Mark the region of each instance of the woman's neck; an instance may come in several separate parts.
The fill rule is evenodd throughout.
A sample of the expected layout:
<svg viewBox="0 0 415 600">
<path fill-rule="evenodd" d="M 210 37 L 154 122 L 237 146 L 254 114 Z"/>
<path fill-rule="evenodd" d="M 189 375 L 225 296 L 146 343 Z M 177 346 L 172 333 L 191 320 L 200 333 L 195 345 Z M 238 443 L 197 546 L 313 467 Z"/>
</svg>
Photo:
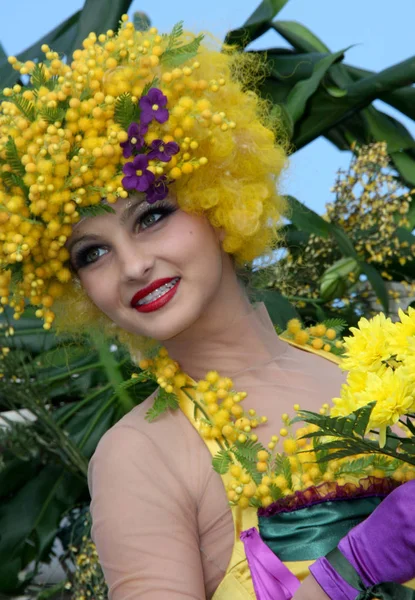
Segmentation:
<svg viewBox="0 0 415 600">
<path fill-rule="evenodd" d="M 214 309 L 184 334 L 163 342 L 170 355 L 178 362 L 183 370 L 195 379 L 203 378 L 208 370 L 216 370 L 224 376 L 233 376 L 259 363 L 263 363 L 270 360 L 282 351 L 281 347 L 282 343 L 278 338 L 268 314 L 264 305 L 252 306 L 238 284 L 239 296 L 234 295 L 233 302 L 219 302 L 220 311 Z"/>
</svg>

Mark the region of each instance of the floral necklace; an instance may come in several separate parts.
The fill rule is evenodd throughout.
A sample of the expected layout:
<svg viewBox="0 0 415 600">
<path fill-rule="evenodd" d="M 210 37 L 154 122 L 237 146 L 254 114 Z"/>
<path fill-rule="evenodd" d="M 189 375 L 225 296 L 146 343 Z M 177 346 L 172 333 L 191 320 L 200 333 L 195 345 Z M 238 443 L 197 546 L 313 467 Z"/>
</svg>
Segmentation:
<svg viewBox="0 0 415 600">
<path fill-rule="evenodd" d="M 155 357 L 140 361 L 141 373 L 133 375 L 134 381 L 153 380 L 159 385 L 159 392 L 152 407 L 147 412 L 146 419 L 151 422 L 169 409 L 176 410 L 179 406 L 179 395 L 184 394 L 194 405 L 193 417 L 199 424 L 199 433 L 207 440 L 214 440 L 219 448 L 212 461 L 213 469 L 222 476 L 228 474 L 226 486 L 227 498 L 231 506 L 266 508 L 280 499 L 291 496 L 296 492 L 320 486 L 327 491 L 327 484 L 338 486 L 353 484 L 357 486 L 363 478 L 372 477 L 379 479 L 392 478 L 398 483 L 415 477 L 415 468 L 410 465 L 389 457 L 377 455 L 356 455 L 352 461 L 347 457 L 343 459 L 318 462 L 322 458 L 314 449 L 316 425 L 307 425 L 294 431 L 291 420 L 288 414 L 282 414 L 282 427 L 277 434 L 272 435 L 267 447 L 263 446 L 254 430 L 268 421 L 267 416 L 258 416 L 254 409 L 245 410 L 242 404 L 248 393 L 234 390 L 232 379 L 222 376 L 216 371 L 209 371 L 203 379 L 196 381 L 180 370 L 179 364 L 171 358 L 165 348 L 161 348 Z M 320 410 L 320 414 L 327 414 L 330 405 L 324 404 Z M 282 453 L 277 448 L 277 442 L 282 438 Z M 299 405 L 293 405 L 294 411 L 300 411 Z"/>
</svg>

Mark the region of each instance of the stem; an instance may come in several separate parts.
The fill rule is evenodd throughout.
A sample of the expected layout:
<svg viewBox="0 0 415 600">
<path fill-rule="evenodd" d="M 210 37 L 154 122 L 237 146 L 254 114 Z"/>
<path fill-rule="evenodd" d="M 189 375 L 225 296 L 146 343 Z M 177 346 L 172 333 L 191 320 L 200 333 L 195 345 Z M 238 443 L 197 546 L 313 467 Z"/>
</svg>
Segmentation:
<svg viewBox="0 0 415 600">
<path fill-rule="evenodd" d="M 182 388 L 182 390 L 186 395 L 197 407 L 202 413 L 209 422 L 213 425 L 211 420 L 209 416 L 196 400 L 187 392 L 185 387 Z M 225 441 L 225 449 L 224 446 L 219 440 L 215 438 L 215 440 L 219 446 L 221 450 L 228 449 L 229 449 L 229 445 L 227 441 Z M 189 389 L 195 389 L 193 388 L 186 388 Z"/>
<path fill-rule="evenodd" d="M 76 402 L 74 407 L 70 410 L 60 419 L 55 422 L 60 426 L 61 426 L 79 410 L 86 404 L 97 397 L 102 393 L 111 388 L 111 384 L 109 383 L 102 387 L 98 390 L 92 394 L 80 401 Z"/>
<path fill-rule="evenodd" d="M 126 389 L 117 389 L 124 381 L 123 377 L 120 371 L 120 364 L 115 359 L 113 354 L 110 350 L 108 344 L 105 342 L 103 337 L 96 333 L 92 334 L 92 338 L 98 351 L 101 364 L 104 368 L 109 381 L 113 387 L 118 398 L 120 400 L 121 406 L 125 414 L 129 412 L 135 405 L 135 404 Z"/>
<path fill-rule="evenodd" d="M 82 449 L 96 425 L 99 421 L 101 417 L 116 399 L 118 397 L 114 394 L 103 406 L 98 412 L 84 435 L 81 441 L 78 445 L 79 449 Z"/>
<path fill-rule="evenodd" d="M 59 375 L 52 377 L 39 380 L 40 385 L 46 385 L 66 378 L 72 375 L 76 375 L 90 370 L 96 368 L 102 367 L 103 366 L 102 362 L 96 362 L 77 369 L 76 370 L 68 371 Z"/>
<path fill-rule="evenodd" d="M 287 300 L 295 302 L 299 301 L 311 304 L 318 305 L 324 304 L 324 301 L 321 299 L 313 299 L 304 297 L 296 296 L 284 296 Z"/>
</svg>

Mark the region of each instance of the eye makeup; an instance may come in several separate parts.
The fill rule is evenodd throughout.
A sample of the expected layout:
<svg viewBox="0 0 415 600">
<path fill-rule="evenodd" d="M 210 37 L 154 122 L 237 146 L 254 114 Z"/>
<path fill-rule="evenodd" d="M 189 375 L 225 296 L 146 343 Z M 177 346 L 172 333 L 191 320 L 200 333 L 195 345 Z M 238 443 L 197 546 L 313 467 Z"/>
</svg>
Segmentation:
<svg viewBox="0 0 415 600">
<path fill-rule="evenodd" d="M 147 205 L 144 209 L 143 204 L 137 204 L 137 209 L 131 213 L 132 229 L 135 233 L 141 233 L 153 227 L 177 210 L 177 205 L 167 200 L 162 200 L 152 205 Z M 102 244 L 94 241 L 95 234 L 87 234 L 75 242 L 75 248 L 71 252 L 71 264 L 72 268 L 75 272 L 97 262 L 103 256 L 108 252 L 109 248 L 107 244 Z M 139 215 L 134 215 L 138 210 L 140 208 Z"/>
</svg>

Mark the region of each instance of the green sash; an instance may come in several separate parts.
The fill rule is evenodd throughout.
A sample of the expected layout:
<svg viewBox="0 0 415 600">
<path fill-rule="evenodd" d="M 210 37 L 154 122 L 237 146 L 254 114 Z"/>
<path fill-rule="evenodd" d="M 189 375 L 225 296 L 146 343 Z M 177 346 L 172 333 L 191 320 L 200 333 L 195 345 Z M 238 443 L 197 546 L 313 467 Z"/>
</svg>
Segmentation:
<svg viewBox="0 0 415 600">
<path fill-rule="evenodd" d="M 258 516 L 260 537 L 282 561 L 292 561 L 313 560 L 325 555 L 336 547 L 340 540 L 355 526 L 371 514 L 381 501 L 380 497 L 370 497 L 324 502 L 290 512 L 283 512 L 268 517 Z"/>
</svg>

